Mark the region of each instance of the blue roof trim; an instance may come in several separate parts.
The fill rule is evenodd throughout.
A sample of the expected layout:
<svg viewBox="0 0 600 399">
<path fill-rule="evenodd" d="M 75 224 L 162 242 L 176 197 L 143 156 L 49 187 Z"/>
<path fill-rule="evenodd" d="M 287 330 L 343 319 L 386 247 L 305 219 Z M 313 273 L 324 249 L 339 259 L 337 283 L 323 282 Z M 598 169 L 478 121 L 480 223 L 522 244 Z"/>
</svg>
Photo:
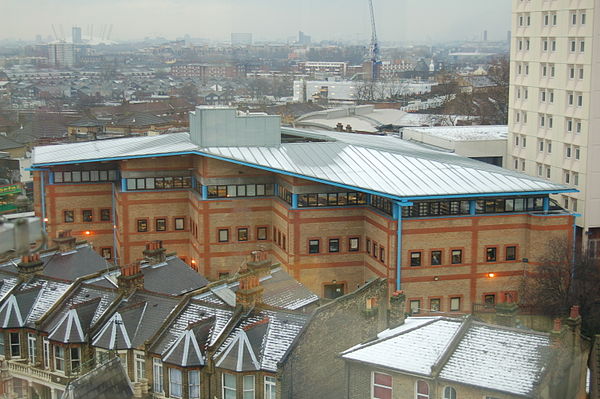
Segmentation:
<svg viewBox="0 0 600 399">
<path fill-rule="evenodd" d="M 102 158 L 52 163 L 33 164 L 31 170 L 41 170 L 37 167 L 46 167 L 50 166 L 89 163 L 108 161 L 114 161 L 132 159 L 137 159 L 152 158 L 183 155 L 198 155 L 227 162 L 289 176 L 337 187 L 349 190 L 362 192 L 375 195 L 389 199 L 398 201 L 415 200 L 465 198 L 501 197 L 505 196 L 520 195 L 553 194 L 561 193 L 580 192 L 576 189 L 552 190 L 542 191 L 516 192 L 479 193 L 467 194 L 420 196 L 402 197 L 358 187 L 330 181 L 297 173 L 282 170 L 233 159 L 200 151 L 192 150 L 172 153 L 152 154 L 126 156 L 110 158 Z"/>
</svg>

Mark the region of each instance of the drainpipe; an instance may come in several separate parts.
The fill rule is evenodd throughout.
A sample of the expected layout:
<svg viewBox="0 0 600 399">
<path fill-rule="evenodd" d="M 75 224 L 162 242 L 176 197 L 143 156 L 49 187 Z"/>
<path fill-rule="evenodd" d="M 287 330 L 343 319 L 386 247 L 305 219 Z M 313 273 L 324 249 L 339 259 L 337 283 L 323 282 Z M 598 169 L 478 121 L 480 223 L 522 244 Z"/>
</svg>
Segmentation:
<svg viewBox="0 0 600 399">
<path fill-rule="evenodd" d="M 45 189 L 45 171 L 41 171 L 40 181 L 41 187 L 40 185 L 41 191 L 41 198 L 42 228 L 45 233 L 46 231 L 46 207 L 45 200 L 46 196 Z"/>
<path fill-rule="evenodd" d="M 399 202 L 395 201 L 393 209 L 393 219 L 397 221 L 397 240 L 396 247 L 397 251 L 396 264 L 396 285 L 395 283 L 396 290 L 401 290 L 401 279 L 402 257 L 402 207 L 407 206 L 411 206 L 414 204 L 411 202 Z"/>
<path fill-rule="evenodd" d="M 116 213 L 116 186 L 114 182 L 112 184 L 112 212 L 113 244 L 114 257 L 115 265 L 119 265 L 119 261 L 117 241 L 117 236 Z"/>
</svg>

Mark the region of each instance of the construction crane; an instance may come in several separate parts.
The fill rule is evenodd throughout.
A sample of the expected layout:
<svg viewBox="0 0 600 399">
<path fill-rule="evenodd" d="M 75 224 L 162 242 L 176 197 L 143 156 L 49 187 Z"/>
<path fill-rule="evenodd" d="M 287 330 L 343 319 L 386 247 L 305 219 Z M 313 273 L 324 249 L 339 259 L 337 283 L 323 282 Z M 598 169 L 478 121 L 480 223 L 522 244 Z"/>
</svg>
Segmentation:
<svg viewBox="0 0 600 399">
<path fill-rule="evenodd" d="M 369 56 L 371 63 L 371 80 L 376 81 L 379 77 L 379 68 L 381 63 L 380 56 L 379 46 L 377 38 L 375 20 L 372 0 L 369 0 L 369 5 L 371 21 L 371 29 L 372 33 L 370 47 Z"/>
</svg>

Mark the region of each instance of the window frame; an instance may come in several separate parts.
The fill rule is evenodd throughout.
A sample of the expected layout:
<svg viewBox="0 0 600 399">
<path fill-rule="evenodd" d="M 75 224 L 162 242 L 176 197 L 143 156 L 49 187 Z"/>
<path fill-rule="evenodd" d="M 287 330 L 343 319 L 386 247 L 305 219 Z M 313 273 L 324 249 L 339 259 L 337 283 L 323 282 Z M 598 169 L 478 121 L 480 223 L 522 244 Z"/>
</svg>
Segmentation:
<svg viewBox="0 0 600 399">
<path fill-rule="evenodd" d="M 264 376 L 264 399 L 276 399 L 276 397 L 277 381 L 275 377 L 271 376 Z"/>
<path fill-rule="evenodd" d="M 169 385 L 169 397 L 176 398 L 183 398 L 183 373 L 180 369 L 173 367 L 168 367 Z M 179 393 L 178 397 L 174 392 L 174 388 L 178 387 Z M 180 378 L 177 382 L 177 378 L 173 378 L 174 376 Z"/>
<path fill-rule="evenodd" d="M 9 340 L 10 354 L 10 358 L 21 358 L 22 356 L 21 339 L 20 333 L 18 332 L 9 332 Z M 13 337 L 17 337 L 17 338 L 16 342 L 13 341 Z"/>
<path fill-rule="evenodd" d="M 309 238 L 307 242 L 307 253 L 310 254 L 319 254 L 320 252 L 320 244 L 321 240 L 316 238 Z"/>
<path fill-rule="evenodd" d="M 490 263 L 497 262 L 498 256 L 498 247 L 496 246 L 487 246 L 486 245 L 484 255 L 485 253 L 485 262 Z M 493 257 L 491 256 L 493 253 Z"/>
<path fill-rule="evenodd" d="M 454 265 L 459 264 L 463 264 L 463 249 L 451 249 L 451 254 L 450 252 L 451 260 L 451 264 Z M 459 262 L 455 262 L 455 252 L 458 252 L 458 255 L 460 259 Z"/>
<path fill-rule="evenodd" d="M 240 242 L 245 242 L 249 241 L 249 231 L 248 227 L 238 227 L 237 230 L 237 241 Z M 245 237 L 244 239 L 244 235 L 245 233 Z"/>
<path fill-rule="evenodd" d="M 188 370 L 188 395 L 189 399 L 198 399 L 200 398 L 202 393 L 201 390 L 201 381 L 202 379 L 200 370 Z M 191 375 L 197 375 L 197 385 L 196 383 L 192 381 Z M 197 389 L 197 396 L 195 396 L 192 392 Z"/>
<path fill-rule="evenodd" d="M 264 241 L 268 240 L 268 230 L 269 230 L 267 226 L 257 226 L 256 229 L 256 233 L 257 241 Z"/>
<path fill-rule="evenodd" d="M 63 222 L 66 223 L 75 223 L 74 210 L 70 209 L 72 210 L 63 210 Z M 66 216 L 69 215 L 69 217 Z"/>
<path fill-rule="evenodd" d="M 81 356 L 82 354 L 81 347 L 77 346 L 71 346 L 73 347 L 69 347 L 69 360 L 70 372 L 73 374 L 79 374 L 81 371 L 82 358 Z M 74 353 L 77 353 L 77 358 L 74 358 Z"/>
<path fill-rule="evenodd" d="M 341 252 L 340 239 L 338 238 L 329 238 L 328 241 L 328 253 L 337 253 Z"/>
<path fill-rule="evenodd" d="M 348 240 L 348 251 L 351 252 L 360 252 L 360 237 L 349 237 Z M 356 244 L 357 245 L 353 246 L 353 240 L 355 240 Z"/>
<path fill-rule="evenodd" d="M 156 218 L 154 222 L 155 226 L 155 231 L 160 232 L 168 231 L 167 230 L 167 218 L 161 217 L 160 218 Z M 162 223 L 162 227 L 161 225 Z"/>
<path fill-rule="evenodd" d="M 135 381 L 139 383 L 142 379 L 146 379 L 145 358 L 145 354 L 142 352 L 134 352 L 134 371 Z"/>
<path fill-rule="evenodd" d="M 433 266 L 439 266 L 443 264 L 443 250 L 439 249 L 435 249 L 437 250 L 431 250 L 430 253 L 430 265 Z M 437 261 L 437 263 L 434 263 L 434 254 L 438 254 Z"/>
<path fill-rule="evenodd" d="M 228 399 L 233 393 L 233 398 L 237 398 L 237 377 L 235 374 L 227 373 L 223 372 L 221 376 L 221 385 L 222 399 Z M 231 377 L 231 381 L 235 382 L 234 383 L 234 386 L 227 386 L 226 383 L 226 376 Z M 227 391 L 231 392 L 227 394 L 226 395 Z"/>
<path fill-rule="evenodd" d="M 410 266 L 413 267 L 418 267 L 422 266 L 422 251 L 409 251 L 409 256 Z M 417 256 L 412 256 L 414 255 L 419 255 Z"/>
<path fill-rule="evenodd" d="M 184 231 L 186 226 L 185 219 L 187 218 L 183 217 L 174 217 L 173 226 L 175 231 Z"/>
<path fill-rule="evenodd" d="M 456 399 L 457 397 L 456 389 L 454 387 L 450 386 L 445 386 L 443 392 L 443 399 Z"/>
<path fill-rule="evenodd" d="M 155 393 L 160 393 L 164 392 L 164 371 L 162 362 L 160 358 L 153 357 L 153 389 Z"/>
<path fill-rule="evenodd" d="M 54 370 L 60 372 L 65 372 L 65 349 L 63 346 L 59 345 L 53 345 L 54 363 Z M 57 352 L 61 352 L 62 356 L 63 357 L 59 356 Z M 60 363 L 61 367 L 59 369 L 59 365 Z"/>
<path fill-rule="evenodd" d="M 518 255 L 517 256 L 518 246 L 516 245 L 506 245 L 505 248 L 505 261 L 517 261 Z M 515 252 L 513 252 L 512 257 L 509 257 L 509 249 L 510 249 Z"/>
<path fill-rule="evenodd" d="M 376 399 L 380 399 L 393 398 L 393 376 L 389 374 L 376 371 L 371 371 L 371 398 Z M 380 375 L 387 379 L 388 377 L 390 381 L 390 385 L 386 385 L 378 383 L 376 383 L 376 375 Z M 376 396 L 376 394 L 379 395 L 376 391 L 376 388 L 380 388 L 387 393 L 389 390 L 389 395 L 380 396 Z"/>
<path fill-rule="evenodd" d="M 230 241 L 229 238 L 230 233 L 229 228 L 220 228 L 218 229 L 217 230 L 217 242 L 220 243 L 227 243 Z M 222 234 L 226 235 L 225 236 L 223 239 Z"/>
<path fill-rule="evenodd" d="M 448 308 L 450 312 L 460 312 L 462 307 L 462 296 L 457 296 L 459 295 L 455 296 L 450 296 L 449 299 Z M 453 305 L 453 301 L 456 300 L 458 301 L 458 307 L 454 308 Z"/>
<path fill-rule="evenodd" d="M 29 333 L 27 334 L 28 350 L 28 361 L 29 363 L 34 365 L 36 363 L 37 351 L 37 338 L 35 334 Z"/>
<path fill-rule="evenodd" d="M 89 223 L 93 222 L 93 209 L 82 209 L 81 214 L 83 223 Z"/>
<path fill-rule="evenodd" d="M 105 222 L 111 222 L 112 220 L 112 209 L 110 208 L 100 208 L 99 214 L 100 216 L 100 221 Z M 107 214 L 108 212 L 108 216 L 107 218 Z"/>
<path fill-rule="evenodd" d="M 148 226 L 149 221 L 148 218 L 140 218 L 136 219 L 136 231 L 139 233 L 144 233 L 149 232 L 149 224 Z M 145 227 L 143 227 L 143 224 L 145 224 Z"/>
<path fill-rule="evenodd" d="M 242 398 L 245 399 L 254 399 L 256 395 L 256 379 L 254 375 L 250 374 L 247 374 L 242 376 Z M 252 388 L 247 388 L 246 384 L 247 378 L 249 381 L 251 377 L 252 384 Z M 252 395 L 248 398 L 246 398 L 247 393 Z"/>
<path fill-rule="evenodd" d="M 416 381 L 415 382 L 415 399 L 430 399 L 431 397 L 431 389 L 428 382 L 424 380 L 420 379 Z M 425 393 L 421 392 L 420 389 L 420 383 L 426 384 L 425 385 L 427 392 Z"/>
</svg>

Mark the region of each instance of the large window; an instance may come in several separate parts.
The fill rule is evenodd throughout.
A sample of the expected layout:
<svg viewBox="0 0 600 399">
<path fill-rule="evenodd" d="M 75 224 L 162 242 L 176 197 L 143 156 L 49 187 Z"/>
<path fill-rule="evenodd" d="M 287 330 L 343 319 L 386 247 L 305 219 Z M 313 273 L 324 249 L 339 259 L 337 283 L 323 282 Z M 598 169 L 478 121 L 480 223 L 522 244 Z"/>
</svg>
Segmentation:
<svg viewBox="0 0 600 399">
<path fill-rule="evenodd" d="M 11 332 L 10 335 L 10 353 L 12 358 L 18 358 L 21 356 L 20 335 L 18 332 Z"/>
<path fill-rule="evenodd" d="M 0 331 L 0 356 L 4 357 L 5 355 L 5 336 L 3 331 Z"/>
<path fill-rule="evenodd" d="M 192 178 L 189 176 L 180 176 L 178 177 L 157 177 L 135 178 L 130 178 L 126 179 L 127 190 L 156 190 L 175 189 L 192 188 Z"/>
<path fill-rule="evenodd" d="M 189 399 L 200 399 L 200 370 L 192 370 L 188 372 L 188 383 Z"/>
<path fill-rule="evenodd" d="M 415 399 L 428 399 L 430 398 L 429 391 L 429 387 L 428 383 L 422 380 L 418 380 L 416 383 L 416 392 Z"/>
<path fill-rule="evenodd" d="M 54 362 L 55 370 L 64 372 L 65 351 L 64 347 L 56 345 L 55 347 L 54 345 Z"/>
<path fill-rule="evenodd" d="M 169 397 L 182 398 L 182 374 L 181 370 L 173 368 L 168 368 L 169 372 Z"/>
<path fill-rule="evenodd" d="M 222 399 L 236 399 L 237 391 L 236 376 L 228 373 L 223 373 L 222 378 Z"/>
<path fill-rule="evenodd" d="M 436 216 L 459 215 L 464 215 L 469 214 L 470 209 L 468 200 L 463 200 L 461 201 L 457 200 L 455 201 L 439 201 L 437 202 L 415 201 L 412 206 L 404 207 L 402 209 L 403 217 L 417 217 Z"/>
<path fill-rule="evenodd" d="M 322 193 L 298 194 L 298 207 L 318 207 L 339 206 L 366 205 L 366 194 L 357 192 L 344 192 L 342 193 Z"/>
<path fill-rule="evenodd" d="M 92 182 L 113 181 L 117 180 L 118 175 L 116 170 L 105 170 L 101 171 L 95 170 L 90 171 L 68 171 L 54 172 L 54 183 L 69 183 Z"/>
<path fill-rule="evenodd" d="M 393 390 L 392 385 L 392 377 L 386 374 L 377 372 L 372 372 L 372 399 L 392 399 L 392 394 Z"/>
<path fill-rule="evenodd" d="M 445 387 L 444 390 L 444 394 L 443 399 L 455 399 L 457 398 L 456 391 L 453 387 Z"/>
<path fill-rule="evenodd" d="M 243 378 L 243 399 L 254 399 L 255 397 L 255 377 L 252 375 L 244 375 Z"/>
<path fill-rule="evenodd" d="M 394 214 L 393 213 L 392 206 L 392 202 L 389 200 L 379 196 L 373 195 L 372 195 L 370 199 L 370 205 L 390 215 Z"/>
<path fill-rule="evenodd" d="M 208 194 L 208 198 L 224 198 L 247 197 L 251 197 L 274 196 L 274 184 L 243 184 L 241 185 L 211 185 L 207 186 Z"/>
<path fill-rule="evenodd" d="M 27 334 L 28 340 L 28 360 L 30 364 L 35 364 L 36 362 L 36 341 L 37 343 L 36 336 L 33 334 L 29 333 Z"/>
<path fill-rule="evenodd" d="M 153 358 L 153 389 L 155 393 L 159 393 L 164 391 L 163 386 L 163 366 L 161 360 L 157 358 Z"/>
<path fill-rule="evenodd" d="M 70 349 L 70 358 L 71 372 L 75 374 L 80 372 L 81 362 L 81 351 L 80 347 L 73 347 L 71 348 Z"/>
<path fill-rule="evenodd" d="M 141 380 L 146 378 L 145 363 L 145 357 L 144 353 L 135 353 L 135 364 L 134 362 L 135 368 L 135 377 L 137 382 L 141 381 Z"/>
<path fill-rule="evenodd" d="M 276 378 L 274 377 L 269 376 L 265 376 L 264 381 L 264 399 L 275 399 L 276 397 Z"/>
</svg>

